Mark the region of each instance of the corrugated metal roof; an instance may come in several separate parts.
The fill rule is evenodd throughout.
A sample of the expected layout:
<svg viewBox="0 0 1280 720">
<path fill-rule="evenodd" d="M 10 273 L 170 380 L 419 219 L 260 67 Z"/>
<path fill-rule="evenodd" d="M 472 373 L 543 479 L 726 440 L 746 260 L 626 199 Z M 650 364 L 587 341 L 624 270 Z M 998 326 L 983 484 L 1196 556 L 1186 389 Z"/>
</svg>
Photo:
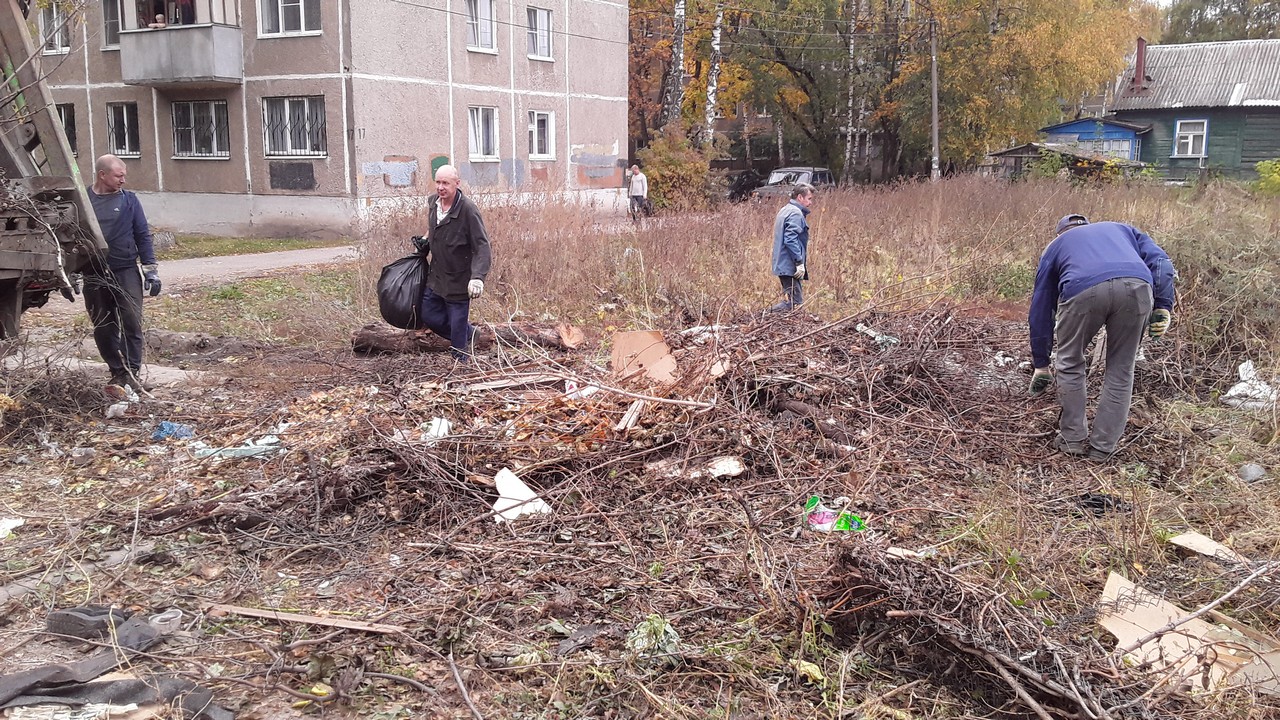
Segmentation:
<svg viewBox="0 0 1280 720">
<path fill-rule="evenodd" d="M 1126 70 L 1114 110 L 1131 110 L 1188 107 L 1280 106 L 1280 39 L 1271 39 L 1165 45 L 1151 45 L 1146 48 L 1146 88 L 1134 88 L 1134 61 Z"/>
</svg>

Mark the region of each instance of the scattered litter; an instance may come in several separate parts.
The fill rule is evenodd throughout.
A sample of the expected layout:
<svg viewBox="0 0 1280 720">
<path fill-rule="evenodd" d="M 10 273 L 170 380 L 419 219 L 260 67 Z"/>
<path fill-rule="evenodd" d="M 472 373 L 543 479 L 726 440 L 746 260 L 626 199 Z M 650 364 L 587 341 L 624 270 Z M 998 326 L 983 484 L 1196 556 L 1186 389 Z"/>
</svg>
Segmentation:
<svg viewBox="0 0 1280 720">
<path fill-rule="evenodd" d="M 1125 648 L 1150 637 L 1126 656 L 1126 665 L 1150 670 L 1195 690 L 1211 692 L 1225 685 L 1248 685 L 1250 689 L 1272 695 L 1280 694 L 1280 678 L 1275 674 L 1280 667 L 1280 641 L 1230 620 L 1225 615 L 1213 614 L 1221 625 L 1215 625 L 1198 618 L 1183 621 L 1190 613 L 1113 572 L 1109 576 L 1099 603 L 1099 624 L 1117 638 L 1119 648 Z M 1176 622 L 1176 628 L 1166 632 L 1158 632 Z"/>
<path fill-rule="evenodd" d="M 191 444 L 195 457 L 201 459 L 210 457 L 229 458 L 269 457 L 280 452 L 284 449 L 278 436 L 270 434 L 254 440 L 250 440 L 239 446 L 223 448 L 213 448 L 200 441 Z"/>
<path fill-rule="evenodd" d="M 107 385 L 104 389 L 104 393 L 109 398 L 113 400 L 122 400 L 131 403 L 136 403 L 140 402 L 140 397 L 133 389 L 127 386 L 115 385 Z"/>
<path fill-rule="evenodd" d="M 1089 512 L 1096 516 L 1101 516 L 1110 511 L 1128 512 L 1131 508 L 1130 504 L 1113 495 L 1102 493 L 1089 492 L 1077 496 L 1072 499 L 1073 503 L 1079 508 Z"/>
<path fill-rule="evenodd" d="M 550 513 L 551 507 L 509 469 L 503 467 L 494 478 L 499 497 L 493 504 L 493 510 L 498 514 L 494 517 L 497 522 L 512 521 L 523 515 Z"/>
<path fill-rule="evenodd" d="M 900 343 L 900 339 L 894 336 L 878 331 L 863 323 L 859 323 L 855 329 L 859 332 L 868 336 L 875 340 L 881 349 L 888 349 Z"/>
<path fill-rule="evenodd" d="M 1169 539 L 1169 543 L 1212 558 L 1234 562 L 1247 562 L 1246 558 L 1228 547 L 1197 532 L 1189 531 Z"/>
<path fill-rule="evenodd" d="M 571 380 L 565 380 L 565 398 L 571 400 L 581 400 L 599 391 L 599 387 L 592 385 L 579 386 L 578 382 Z"/>
<path fill-rule="evenodd" d="M 55 458 L 62 457 L 64 453 L 57 442 L 50 442 L 48 431 L 42 430 L 37 430 L 35 434 L 38 443 L 44 450 L 43 457 Z"/>
<path fill-rule="evenodd" d="M 678 660 L 680 638 L 678 633 L 668 620 L 657 614 L 651 614 L 637 625 L 628 635 L 625 642 L 626 648 L 635 654 L 639 660 L 663 660 L 669 664 L 676 664 Z"/>
<path fill-rule="evenodd" d="M 1259 464 L 1255 463 L 1246 463 L 1239 468 L 1237 472 L 1238 476 L 1246 483 L 1253 483 L 1266 477 L 1267 473 L 1266 468 Z"/>
<path fill-rule="evenodd" d="M 1280 394 L 1274 387 L 1259 378 L 1254 362 L 1250 360 L 1241 364 L 1238 369 L 1240 382 L 1230 388 L 1221 398 L 1222 402 L 1231 406 L 1251 410 L 1266 410 L 1274 407 Z"/>
<path fill-rule="evenodd" d="M 6 539 L 12 535 L 14 530 L 25 524 L 25 518 L 0 518 L 0 540 Z"/>
<path fill-rule="evenodd" d="M 722 330 L 732 329 L 734 326 L 721 325 L 717 324 L 715 325 L 691 327 L 681 331 L 680 335 L 690 339 L 694 344 L 703 344 L 711 340 L 719 340 L 720 334 Z"/>
<path fill-rule="evenodd" d="M 992 367 L 999 368 L 1005 368 L 1017 363 L 1017 358 L 1004 353 L 1004 351 L 997 351 L 991 362 Z"/>
<path fill-rule="evenodd" d="M 84 466 L 90 464 L 96 458 L 97 454 L 95 448 L 83 447 L 78 447 L 71 450 L 70 457 L 73 464 L 79 466 Z"/>
<path fill-rule="evenodd" d="M 604 630 L 601 625 L 593 623 L 580 626 L 575 629 L 563 640 L 557 645 L 556 654 L 562 657 L 582 649 L 590 647 L 594 642 L 595 638 Z"/>
<path fill-rule="evenodd" d="M 677 459 L 665 459 L 647 464 L 646 469 L 660 476 L 669 478 L 682 477 L 692 480 L 704 478 L 736 477 L 745 472 L 745 465 L 741 457 L 731 456 L 720 456 L 710 460 L 705 467 L 686 471 L 687 463 Z"/>
<path fill-rule="evenodd" d="M 117 705 L 102 703 L 90 703 L 74 708 L 64 705 L 44 704 L 7 708 L 5 716 L 8 720 L 130 720 L 134 718 L 160 717 L 149 712 L 144 715 L 136 715 L 140 707 L 136 704 Z"/>
<path fill-rule="evenodd" d="M 556 330 L 564 347 L 568 349 L 575 349 L 580 346 L 585 339 L 585 336 L 582 330 L 574 326 L 567 324 L 557 325 Z"/>
<path fill-rule="evenodd" d="M 123 417 L 126 415 L 131 405 L 131 403 L 127 401 L 121 401 L 108 406 L 105 411 L 105 417 L 108 419 L 113 419 Z"/>
<path fill-rule="evenodd" d="M 169 438 L 176 439 L 189 439 L 194 437 L 194 429 L 190 425 L 179 423 L 175 423 L 167 420 L 161 422 L 152 435 L 152 440 L 157 441 Z"/>
<path fill-rule="evenodd" d="M 612 349 L 611 367 L 614 374 L 622 378 L 629 378 L 642 374 L 656 382 L 674 382 L 677 364 L 660 332 L 656 331 L 616 332 L 612 338 Z"/>
<path fill-rule="evenodd" d="M 888 547 L 885 552 L 887 556 L 897 559 L 923 559 L 935 557 L 939 554 L 936 547 L 930 547 L 920 551 L 896 547 Z"/>
<path fill-rule="evenodd" d="M 398 568 L 403 566 L 404 562 L 403 558 L 396 554 L 389 554 L 388 559 L 388 563 L 391 567 Z"/>
<path fill-rule="evenodd" d="M 815 495 L 808 499 L 805 505 L 805 515 L 807 524 L 810 529 L 821 532 L 837 532 L 850 531 L 855 532 L 864 530 L 866 526 L 860 517 L 844 510 L 834 510 L 824 505 L 819 496 Z M 848 498 L 839 498 L 834 503 L 839 505 L 848 503 Z"/>
<path fill-rule="evenodd" d="M 393 434 L 393 439 L 403 443 L 421 442 L 427 445 L 431 445 L 448 436 L 452 430 L 453 426 L 452 422 L 445 418 L 436 417 L 419 425 L 417 437 L 413 437 L 410 433 L 398 428 Z"/>
<path fill-rule="evenodd" d="M 619 422 L 614 426 L 614 430 L 620 432 L 624 432 L 634 427 L 637 423 L 646 406 L 646 401 L 642 399 L 636 399 L 628 408 Z"/>
</svg>

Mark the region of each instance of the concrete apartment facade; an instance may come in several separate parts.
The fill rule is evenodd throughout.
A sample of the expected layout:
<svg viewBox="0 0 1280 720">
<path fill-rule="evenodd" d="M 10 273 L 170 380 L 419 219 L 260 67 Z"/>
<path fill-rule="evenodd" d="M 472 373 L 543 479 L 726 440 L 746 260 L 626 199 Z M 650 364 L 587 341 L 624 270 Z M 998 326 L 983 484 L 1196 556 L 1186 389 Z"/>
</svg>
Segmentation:
<svg viewBox="0 0 1280 720">
<path fill-rule="evenodd" d="M 59 6 L 32 10 L 32 21 L 44 40 L 41 61 L 86 179 L 92 177 L 93 158 L 111 151 L 126 160 L 129 187 L 140 193 L 153 226 L 230 235 L 349 235 L 359 221 L 385 208 L 417 203 L 433 191 L 432 170 L 447 161 L 458 167 L 467 191 L 509 198 L 532 192 L 567 192 L 596 201 L 614 202 L 623 184 L 627 125 L 627 3 L 608 0 L 103 0 L 86 4 L 81 14 L 65 16 Z"/>
</svg>

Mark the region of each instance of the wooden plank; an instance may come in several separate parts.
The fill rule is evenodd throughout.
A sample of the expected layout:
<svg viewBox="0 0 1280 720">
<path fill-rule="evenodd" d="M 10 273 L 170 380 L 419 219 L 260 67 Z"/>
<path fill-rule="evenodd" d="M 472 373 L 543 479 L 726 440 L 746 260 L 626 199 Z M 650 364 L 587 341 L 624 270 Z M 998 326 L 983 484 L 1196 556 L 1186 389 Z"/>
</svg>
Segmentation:
<svg viewBox="0 0 1280 720">
<path fill-rule="evenodd" d="M 280 622 L 292 622 L 317 625 L 377 633 L 400 633 L 407 629 L 402 626 L 389 625 L 360 621 L 356 621 L 287 612 L 271 609 L 260 609 L 215 603 L 202 603 L 201 608 L 207 612 L 229 614 L 273 620 Z"/>
</svg>

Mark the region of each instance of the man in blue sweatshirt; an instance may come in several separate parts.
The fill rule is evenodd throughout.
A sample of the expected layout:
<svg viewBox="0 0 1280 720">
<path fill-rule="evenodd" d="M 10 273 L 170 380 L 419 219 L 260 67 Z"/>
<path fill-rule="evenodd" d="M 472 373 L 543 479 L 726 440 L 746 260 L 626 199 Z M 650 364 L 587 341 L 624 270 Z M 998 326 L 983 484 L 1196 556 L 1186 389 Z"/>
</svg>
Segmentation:
<svg viewBox="0 0 1280 720">
<path fill-rule="evenodd" d="M 88 194 L 108 248 L 107 257 L 98 259 L 86 274 L 84 293 L 86 307 L 93 325 L 95 342 L 111 373 L 110 384 L 143 391 L 140 375 L 143 353 L 142 307 L 144 290 L 152 296 L 158 295 L 161 289 L 149 226 L 139 200 L 134 193 L 123 189 L 127 175 L 126 165 L 117 157 L 108 153 L 95 162 L 95 180 Z"/>
<path fill-rule="evenodd" d="M 1055 366 L 1061 412 L 1054 446 L 1066 453 L 1104 462 L 1114 453 L 1128 419 L 1132 394 L 1135 358 L 1144 332 L 1156 339 L 1166 333 L 1172 320 L 1174 268 L 1167 254 L 1147 235 L 1133 226 L 1115 222 L 1090 223 L 1083 215 L 1065 215 L 1057 224 L 1057 236 L 1041 254 L 1029 314 L 1030 340 L 1034 370 L 1030 390 L 1033 395 L 1041 394 L 1056 379 L 1049 367 L 1056 335 L 1058 343 Z M 1106 327 L 1106 367 L 1092 434 L 1086 419 L 1086 347 L 1102 327 Z"/>
</svg>

